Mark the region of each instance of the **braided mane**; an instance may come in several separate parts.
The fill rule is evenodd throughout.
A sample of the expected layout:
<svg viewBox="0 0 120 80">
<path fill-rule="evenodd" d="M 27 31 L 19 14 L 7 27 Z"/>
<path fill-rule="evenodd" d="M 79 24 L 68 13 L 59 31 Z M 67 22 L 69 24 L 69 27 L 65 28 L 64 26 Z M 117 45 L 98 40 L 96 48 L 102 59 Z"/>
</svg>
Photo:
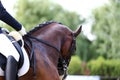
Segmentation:
<svg viewBox="0 0 120 80">
<path fill-rule="evenodd" d="M 44 27 L 52 23 L 54 23 L 63 24 L 55 21 L 45 21 L 47 22 L 42 22 L 44 23 L 39 24 L 27 33 L 32 33 L 36 31 L 36 30 L 40 30 L 39 29 Z"/>
</svg>

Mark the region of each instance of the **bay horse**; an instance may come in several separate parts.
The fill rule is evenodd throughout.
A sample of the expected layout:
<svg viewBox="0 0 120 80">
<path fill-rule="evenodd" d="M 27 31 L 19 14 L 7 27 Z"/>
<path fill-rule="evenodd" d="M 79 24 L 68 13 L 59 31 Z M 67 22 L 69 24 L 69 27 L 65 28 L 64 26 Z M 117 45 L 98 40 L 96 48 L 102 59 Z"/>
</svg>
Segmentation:
<svg viewBox="0 0 120 80">
<path fill-rule="evenodd" d="M 28 72 L 24 75 L 19 78 L 19 80 L 60 80 L 64 80 L 67 75 L 67 68 L 71 59 L 71 57 L 74 52 L 76 48 L 76 42 L 75 44 L 76 38 L 80 33 L 82 27 L 78 27 L 75 31 L 70 30 L 68 27 L 60 23 L 52 21 L 48 21 L 48 22 L 41 24 L 40 24 L 36 27 L 28 32 L 23 38 L 25 43 L 25 50 L 27 51 L 30 61 L 30 66 L 31 66 Z M 4 78 L 2 77 L 0 77 L 0 80 L 4 80 Z M 61 79 L 60 78 L 60 76 L 64 76 Z"/>
</svg>

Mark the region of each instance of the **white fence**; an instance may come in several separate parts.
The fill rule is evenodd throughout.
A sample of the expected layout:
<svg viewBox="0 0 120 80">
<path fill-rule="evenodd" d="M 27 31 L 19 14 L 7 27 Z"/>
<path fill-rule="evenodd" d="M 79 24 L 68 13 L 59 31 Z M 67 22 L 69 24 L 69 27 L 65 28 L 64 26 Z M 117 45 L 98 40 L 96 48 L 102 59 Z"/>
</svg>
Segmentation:
<svg viewBox="0 0 120 80">
<path fill-rule="evenodd" d="M 100 76 L 82 76 L 72 75 L 68 75 L 66 79 L 67 80 L 100 80 Z"/>
</svg>

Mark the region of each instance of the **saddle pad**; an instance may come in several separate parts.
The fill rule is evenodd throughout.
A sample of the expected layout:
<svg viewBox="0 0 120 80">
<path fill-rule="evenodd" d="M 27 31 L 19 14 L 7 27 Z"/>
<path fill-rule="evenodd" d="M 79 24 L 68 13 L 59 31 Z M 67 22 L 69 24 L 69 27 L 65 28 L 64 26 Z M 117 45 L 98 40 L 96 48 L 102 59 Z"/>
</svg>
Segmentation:
<svg viewBox="0 0 120 80">
<path fill-rule="evenodd" d="M 11 55 L 17 60 L 15 61 L 19 61 L 20 55 L 19 54 L 11 42 L 4 34 L 0 34 L 0 53 L 2 53 L 6 58 L 10 55 Z M 24 48 L 22 47 L 23 54 L 24 56 L 24 60 L 23 65 L 18 71 L 18 76 L 21 76 L 28 72 L 30 64 L 27 54 Z M 4 72 L 0 67 L 0 76 L 4 76 Z"/>
</svg>

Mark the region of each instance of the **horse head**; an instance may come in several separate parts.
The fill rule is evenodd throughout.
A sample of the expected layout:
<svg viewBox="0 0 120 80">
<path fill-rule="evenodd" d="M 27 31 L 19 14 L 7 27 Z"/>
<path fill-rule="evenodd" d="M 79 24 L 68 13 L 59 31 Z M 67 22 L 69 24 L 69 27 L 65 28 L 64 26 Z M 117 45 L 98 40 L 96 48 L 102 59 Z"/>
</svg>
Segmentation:
<svg viewBox="0 0 120 80">
<path fill-rule="evenodd" d="M 78 29 L 77 29 L 74 31 L 71 30 L 66 26 L 62 24 L 55 22 L 46 22 L 48 23 L 41 24 L 37 27 L 34 29 L 28 32 L 28 33 L 24 38 L 26 49 L 29 54 L 27 55 L 31 56 L 31 62 L 34 62 L 35 60 L 40 61 L 36 63 L 42 63 L 44 64 L 38 64 L 36 65 L 43 66 L 44 66 L 42 71 L 40 70 L 38 66 L 37 72 L 41 73 L 42 72 L 44 71 L 44 76 L 47 76 L 47 77 L 45 77 L 41 76 L 40 79 L 49 80 L 60 80 L 53 77 L 60 75 L 60 76 L 63 75 L 63 76 L 62 80 L 66 77 L 67 73 L 67 68 L 71 59 L 72 54 L 73 54 L 76 49 L 76 39 L 79 34 L 80 34 L 82 27 L 81 25 Z M 48 77 L 48 70 L 48 69 L 50 70 L 49 73 L 52 69 L 54 71 L 54 75 L 53 76 L 50 72 Z M 49 66 L 49 68 L 45 68 L 47 63 Z M 36 54 L 36 59 L 33 55 Z M 44 63 L 42 62 L 45 62 L 45 65 Z M 52 79 L 49 78 L 52 77 Z M 34 63 L 33 66 L 35 65 Z M 34 61 L 32 61 L 33 59 Z"/>
<path fill-rule="evenodd" d="M 67 68 L 69 65 L 71 58 L 71 57 L 74 53 L 76 49 L 76 39 L 79 34 L 80 34 L 82 27 L 81 25 L 80 27 L 79 27 L 74 31 L 72 31 L 68 29 L 69 31 L 65 33 L 66 35 L 65 40 L 64 38 L 63 44 L 61 49 L 61 53 L 62 57 L 59 58 L 59 62 L 58 67 L 62 67 L 62 68 L 59 69 L 59 68 L 57 69 L 59 70 L 59 74 L 62 75 L 64 76 L 62 76 L 63 80 L 66 78 L 67 74 L 66 71 L 67 73 Z"/>
<path fill-rule="evenodd" d="M 82 27 L 83 26 L 78 27 L 75 31 L 69 31 L 69 33 L 65 33 L 69 35 L 66 35 L 66 36 L 64 40 L 64 44 L 62 46 L 61 52 L 64 58 L 69 58 L 72 54 L 73 56 L 73 54 L 76 49 L 76 39 L 79 34 L 80 34 Z"/>
</svg>

